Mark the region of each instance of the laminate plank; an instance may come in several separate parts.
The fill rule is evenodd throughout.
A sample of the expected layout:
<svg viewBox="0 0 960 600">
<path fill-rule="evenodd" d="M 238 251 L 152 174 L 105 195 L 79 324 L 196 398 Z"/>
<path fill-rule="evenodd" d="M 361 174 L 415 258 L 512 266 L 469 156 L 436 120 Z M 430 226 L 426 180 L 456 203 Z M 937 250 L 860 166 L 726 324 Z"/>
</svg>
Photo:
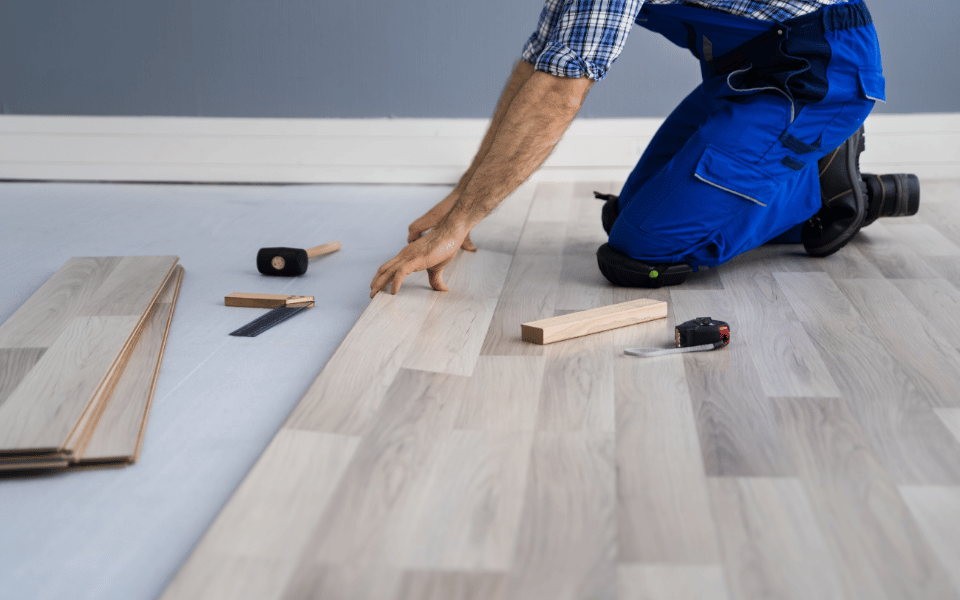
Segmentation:
<svg viewBox="0 0 960 600">
<path fill-rule="evenodd" d="M 960 257 L 925 257 L 924 260 L 940 277 L 952 285 L 955 289 L 960 289 Z"/>
<path fill-rule="evenodd" d="M 825 599 L 846 599 L 841 581 L 829 557 L 827 545 L 800 482 L 792 478 L 710 478 L 709 486 L 721 542 L 724 563 L 733 597 L 744 600 L 774 598 L 805 600 L 810 598 Z"/>
<path fill-rule="evenodd" d="M 555 308 L 564 311 L 578 311 L 601 307 L 642 297 L 641 291 L 627 288 L 614 288 L 598 270 L 596 251 L 608 238 L 602 227 L 601 214 L 603 203 L 595 198 L 588 187 L 578 184 L 573 186 L 573 200 L 567 215 L 566 237 L 564 241 L 560 281 Z"/>
<path fill-rule="evenodd" d="M 463 377 L 407 370 L 400 371 L 387 393 L 380 409 L 362 435 L 361 442 L 354 457 L 303 553 L 303 569 L 317 563 L 384 564 L 384 542 L 397 513 L 402 510 L 407 497 L 419 478 L 424 477 L 435 443 L 451 430 L 459 411 L 458 400 L 447 393 L 450 385 L 459 385 Z"/>
<path fill-rule="evenodd" d="M 87 304 L 81 308 L 81 313 L 91 313 L 95 316 L 113 315 L 120 316 L 127 312 L 141 317 L 103 379 L 103 383 L 92 397 L 73 430 L 63 444 L 63 448 L 76 458 L 82 455 L 91 438 L 97 423 L 106 407 L 107 403 L 134 348 L 135 342 L 143 328 L 149 312 L 169 280 L 174 277 L 178 256 L 160 256 L 156 257 L 124 257 Z"/>
<path fill-rule="evenodd" d="M 475 253 L 461 251 L 455 270 L 448 280 L 450 291 L 442 294 L 436 301 L 414 343 L 414 350 L 408 354 L 404 368 L 467 376 L 471 375 L 479 355 L 503 286 L 513 255 L 482 250 Z"/>
<path fill-rule="evenodd" d="M 617 505 L 618 556 L 621 562 L 692 564 L 719 563 L 719 555 L 696 424 L 686 378 L 682 355 L 672 355 L 644 359 L 623 355 L 622 350 L 614 362 L 614 378 L 616 409 Z M 646 347 L 654 347 L 673 332 L 666 327 L 647 326 L 631 336 L 628 342 Z M 620 343 L 627 341 L 627 336 L 621 335 Z"/>
<path fill-rule="evenodd" d="M 42 357 L 47 348 L 0 348 L 0 408 L 11 393 L 19 386 L 23 379 Z"/>
<path fill-rule="evenodd" d="M 525 224 L 525 220 L 531 211 L 531 206 L 538 188 L 538 184 L 532 181 L 527 181 L 505 199 L 498 207 L 470 232 L 471 239 L 479 250 L 483 250 L 511 255 L 515 254 L 518 241 Z"/>
<path fill-rule="evenodd" d="M 511 565 L 523 500 L 533 437 L 533 431 L 453 431 L 439 440 L 433 448 L 423 477 L 414 484 L 403 507 L 393 521 L 390 533 L 383 542 L 386 563 L 417 570 L 472 571 L 508 571 Z"/>
<path fill-rule="evenodd" d="M 895 280 L 891 281 L 929 323 L 936 327 L 955 348 L 960 348 L 960 323 L 957 318 L 960 313 L 960 290 L 943 279 L 927 280 Z"/>
<path fill-rule="evenodd" d="M 960 256 L 960 247 L 955 243 L 957 231 L 947 231 L 955 237 L 949 238 L 932 225 L 920 222 L 915 218 L 908 218 L 904 219 L 893 219 L 884 223 L 888 234 L 895 239 L 897 243 L 908 248 L 919 256 Z M 949 217 L 945 222 L 950 223 Z"/>
<path fill-rule="evenodd" d="M 892 480 L 874 456 L 854 417 L 841 399 L 775 399 L 784 438 L 796 461 L 800 477 L 849 599 L 954 598 L 960 597 L 920 532 Z"/>
<path fill-rule="evenodd" d="M 567 214 L 571 200 L 569 189 L 559 189 L 553 184 L 541 184 L 536 187 L 531 203 L 529 213 L 523 228 L 481 351 L 482 355 L 542 355 L 542 349 L 532 347 L 520 339 L 518 324 L 552 316 L 559 283 L 558 278 L 561 264 L 562 248 L 566 226 L 566 220 L 557 216 Z"/>
<path fill-rule="evenodd" d="M 56 272 L 0 327 L 0 347 L 7 348 L 29 347 L 44 348 L 51 346 L 69 321 L 80 314 L 80 310 L 120 263 L 121 257 L 81 257 L 68 260 L 64 266 Z"/>
<path fill-rule="evenodd" d="M 721 274 L 725 290 L 729 295 L 738 326 L 736 333 L 738 340 L 750 349 L 765 393 L 771 396 L 801 396 L 834 397 L 839 394 L 837 387 L 820 356 L 815 350 L 806 332 L 787 302 L 775 278 L 772 265 L 755 262 L 736 268 L 725 269 Z"/>
<path fill-rule="evenodd" d="M 499 431 L 534 431 L 544 377 L 544 358 L 538 357 L 484 356 L 480 355 L 472 378 L 449 378 L 447 392 L 451 398 L 458 398 L 459 410 L 454 425 L 455 429 L 492 432 Z"/>
<path fill-rule="evenodd" d="M 568 216 L 575 200 L 574 195 L 574 187 L 568 183 L 558 182 L 544 182 L 536 185 L 531 207 L 527 219 L 526 223 L 549 223 L 561 228 L 567 221 Z"/>
<path fill-rule="evenodd" d="M 957 382 L 960 378 L 960 354 L 935 326 L 931 325 L 891 282 L 883 280 L 841 280 L 836 283 L 862 316 L 864 324 L 875 333 L 933 406 L 944 407 L 960 407 L 960 397 L 956 394 Z"/>
<path fill-rule="evenodd" d="M 935 412 L 957 440 L 960 441 L 960 409 L 935 409 Z"/>
<path fill-rule="evenodd" d="M 715 566 L 657 564 L 620 564 L 617 569 L 618 598 L 641 600 L 731 600 L 722 567 Z"/>
<path fill-rule="evenodd" d="M 433 571 L 410 571 L 405 574 L 395 600 L 508 600 L 507 579 L 504 573 Z"/>
<path fill-rule="evenodd" d="M 353 435 L 363 431 L 380 407 L 386 392 L 412 349 L 416 337 L 438 296 L 428 285 L 404 286 L 403 294 L 393 295 L 382 293 L 376 295 L 286 421 L 284 427 Z M 419 279 L 421 284 L 426 284 L 427 279 L 425 273 L 414 273 L 409 279 Z"/>
<path fill-rule="evenodd" d="M 819 353 L 823 356 L 842 394 L 858 421 L 879 461 L 898 484 L 943 484 L 960 483 L 960 447 L 938 419 L 924 395 L 919 391 L 898 360 L 890 354 L 888 345 L 882 343 L 871 329 L 863 325 L 858 312 L 833 280 L 824 274 L 777 273 L 776 277 L 793 309 L 804 324 Z"/>
<path fill-rule="evenodd" d="M 97 420 L 95 428 L 89 442 L 78 457 L 78 463 L 104 462 L 109 461 L 132 463 L 138 458 L 168 335 L 183 275 L 183 267 L 178 267 L 168 280 L 157 301 L 151 309 L 143 328 L 110 396 L 102 415 Z"/>
<path fill-rule="evenodd" d="M 282 600 L 394 600 L 401 591 L 404 574 L 399 568 L 377 565 L 352 565 L 317 563 L 305 568 L 301 566 L 282 595 Z"/>
<path fill-rule="evenodd" d="M 928 543 L 939 558 L 941 564 L 951 579 L 954 587 L 960 591 L 960 487 L 910 486 L 900 486 L 899 491 L 911 513 L 916 520 Z"/>
<path fill-rule="evenodd" d="M 616 517 L 614 439 L 612 433 L 538 433 L 534 441 L 524 507 L 510 582 L 511 597 L 517 600 L 534 599 L 614 598 L 616 594 Z"/>
<path fill-rule="evenodd" d="M 614 368 L 614 350 L 611 346 L 612 332 L 570 340 L 547 347 L 545 354 L 545 367 L 536 428 L 540 431 L 580 431 L 613 432 L 615 411 L 613 374 Z"/>
<path fill-rule="evenodd" d="M 190 560 L 180 571 L 161 596 L 162 600 L 279 600 L 285 585 L 295 565 L 285 561 L 243 556 L 204 553 L 201 560 Z"/>
<path fill-rule="evenodd" d="M 865 257 L 861 251 L 854 245 L 847 245 L 843 250 L 822 258 L 814 259 L 818 267 L 833 279 L 882 279 L 884 275 L 876 265 Z"/>
<path fill-rule="evenodd" d="M 130 256 L 122 257 L 117 265 L 80 309 L 77 315 L 103 317 L 132 315 L 141 317 L 146 313 L 146 309 L 155 302 L 163 286 L 172 273 L 178 260 L 177 256 L 159 256 L 147 257 Z"/>
<path fill-rule="evenodd" d="M 731 328 L 731 342 L 727 347 L 715 351 L 683 355 L 687 384 L 696 418 L 706 476 L 790 476 L 795 474 L 795 468 L 784 447 L 776 420 L 776 414 L 768 400 L 753 360 L 754 353 L 742 339 L 738 339 L 739 321 L 726 317 L 735 313 L 727 291 L 671 290 L 675 320 L 680 322 L 700 316 L 708 316 L 729 321 Z"/>
<path fill-rule="evenodd" d="M 914 251 L 900 240 L 897 235 L 898 228 L 888 228 L 883 223 L 877 222 L 862 230 L 853 238 L 849 245 L 859 251 L 878 268 L 885 278 L 892 279 L 911 279 L 918 278 L 922 279 L 935 278 L 937 273 Z"/>
<path fill-rule="evenodd" d="M 524 229 L 508 273 L 481 350 L 481 355 L 492 355 L 539 356 L 543 354 L 542 347 L 522 341 L 519 324 L 552 316 L 559 284 L 559 276 L 562 260 L 562 236 L 558 235 L 557 225 L 552 223 L 536 223 L 528 222 Z"/>
<path fill-rule="evenodd" d="M 960 212 L 954 200 L 958 192 L 960 192 L 960 187 L 954 186 L 951 192 L 952 197 L 948 201 L 940 202 L 927 202 L 927 182 L 923 182 L 922 194 L 924 202 L 922 210 L 918 211 L 917 217 L 926 224 L 934 228 L 948 240 L 955 241 L 960 239 Z"/>
<path fill-rule="evenodd" d="M 5 451 L 34 451 L 60 449 L 77 424 L 104 378 L 139 321 L 139 316 L 108 317 L 75 317 L 65 327 L 60 337 L 53 343 L 0 408 L 0 447 Z"/>
</svg>

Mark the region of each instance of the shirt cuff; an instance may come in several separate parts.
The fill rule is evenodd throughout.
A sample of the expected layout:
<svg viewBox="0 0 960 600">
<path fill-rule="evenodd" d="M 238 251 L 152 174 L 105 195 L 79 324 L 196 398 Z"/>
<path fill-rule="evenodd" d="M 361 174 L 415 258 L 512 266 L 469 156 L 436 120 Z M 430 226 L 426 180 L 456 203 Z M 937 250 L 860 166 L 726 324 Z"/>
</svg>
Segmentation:
<svg viewBox="0 0 960 600">
<path fill-rule="evenodd" d="M 550 43 L 539 50 L 535 41 L 531 39 L 526 46 L 522 55 L 522 59 L 532 64 L 536 70 L 560 77 L 571 78 L 577 78 L 588 77 L 598 82 L 606 76 L 608 68 L 584 60 L 573 50 L 564 44 L 557 42 Z"/>
</svg>

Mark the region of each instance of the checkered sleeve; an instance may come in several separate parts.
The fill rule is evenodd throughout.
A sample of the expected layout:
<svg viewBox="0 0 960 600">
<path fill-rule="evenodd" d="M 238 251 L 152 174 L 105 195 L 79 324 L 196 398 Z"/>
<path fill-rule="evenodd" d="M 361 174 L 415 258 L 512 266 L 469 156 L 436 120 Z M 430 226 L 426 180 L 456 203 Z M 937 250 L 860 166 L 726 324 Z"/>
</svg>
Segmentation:
<svg viewBox="0 0 960 600">
<path fill-rule="evenodd" d="M 627 36 L 643 4 L 643 0 L 546 0 L 537 29 L 527 42 L 522 53 L 522 59 L 532 64 L 538 70 L 562 77 L 576 78 L 588 77 L 598 82 L 604 78 L 609 68 L 621 52 Z"/>
</svg>

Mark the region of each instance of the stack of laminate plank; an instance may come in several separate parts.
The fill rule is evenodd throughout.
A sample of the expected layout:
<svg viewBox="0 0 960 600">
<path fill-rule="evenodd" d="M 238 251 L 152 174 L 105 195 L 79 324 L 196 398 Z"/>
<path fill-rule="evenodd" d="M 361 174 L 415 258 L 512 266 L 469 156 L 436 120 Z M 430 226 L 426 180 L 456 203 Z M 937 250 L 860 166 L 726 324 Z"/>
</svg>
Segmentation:
<svg viewBox="0 0 960 600">
<path fill-rule="evenodd" d="M 149 257 L 92 257 L 71 259 L 0 327 L 0 472 L 57 470 L 71 467 L 132 464 L 137 458 L 183 273 L 176 256 Z"/>
</svg>

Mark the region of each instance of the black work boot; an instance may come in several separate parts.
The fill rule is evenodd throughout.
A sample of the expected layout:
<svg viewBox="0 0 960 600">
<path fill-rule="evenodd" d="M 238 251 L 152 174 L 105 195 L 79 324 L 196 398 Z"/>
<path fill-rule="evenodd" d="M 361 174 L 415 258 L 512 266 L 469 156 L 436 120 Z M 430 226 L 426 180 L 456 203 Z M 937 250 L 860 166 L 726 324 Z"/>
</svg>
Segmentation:
<svg viewBox="0 0 960 600">
<path fill-rule="evenodd" d="M 920 185 L 917 176 L 912 174 L 889 174 L 877 175 L 864 173 L 863 178 L 867 188 L 867 209 L 864 221 L 861 228 L 866 227 L 880 217 L 891 217 L 912 216 L 918 212 L 920 197 Z"/>
<path fill-rule="evenodd" d="M 619 214 L 618 195 L 604 194 L 594 191 L 594 197 L 605 201 L 602 211 L 601 218 L 604 230 L 609 235 L 612 228 Z"/>
<path fill-rule="evenodd" d="M 848 243 L 863 225 L 867 209 L 866 185 L 862 180 L 859 170 L 859 156 L 865 148 L 862 125 L 854 134 L 839 147 L 818 161 L 822 205 L 820 211 L 804 224 L 801 233 L 801 240 L 808 255 L 821 257 L 830 255 Z"/>
</svg>

